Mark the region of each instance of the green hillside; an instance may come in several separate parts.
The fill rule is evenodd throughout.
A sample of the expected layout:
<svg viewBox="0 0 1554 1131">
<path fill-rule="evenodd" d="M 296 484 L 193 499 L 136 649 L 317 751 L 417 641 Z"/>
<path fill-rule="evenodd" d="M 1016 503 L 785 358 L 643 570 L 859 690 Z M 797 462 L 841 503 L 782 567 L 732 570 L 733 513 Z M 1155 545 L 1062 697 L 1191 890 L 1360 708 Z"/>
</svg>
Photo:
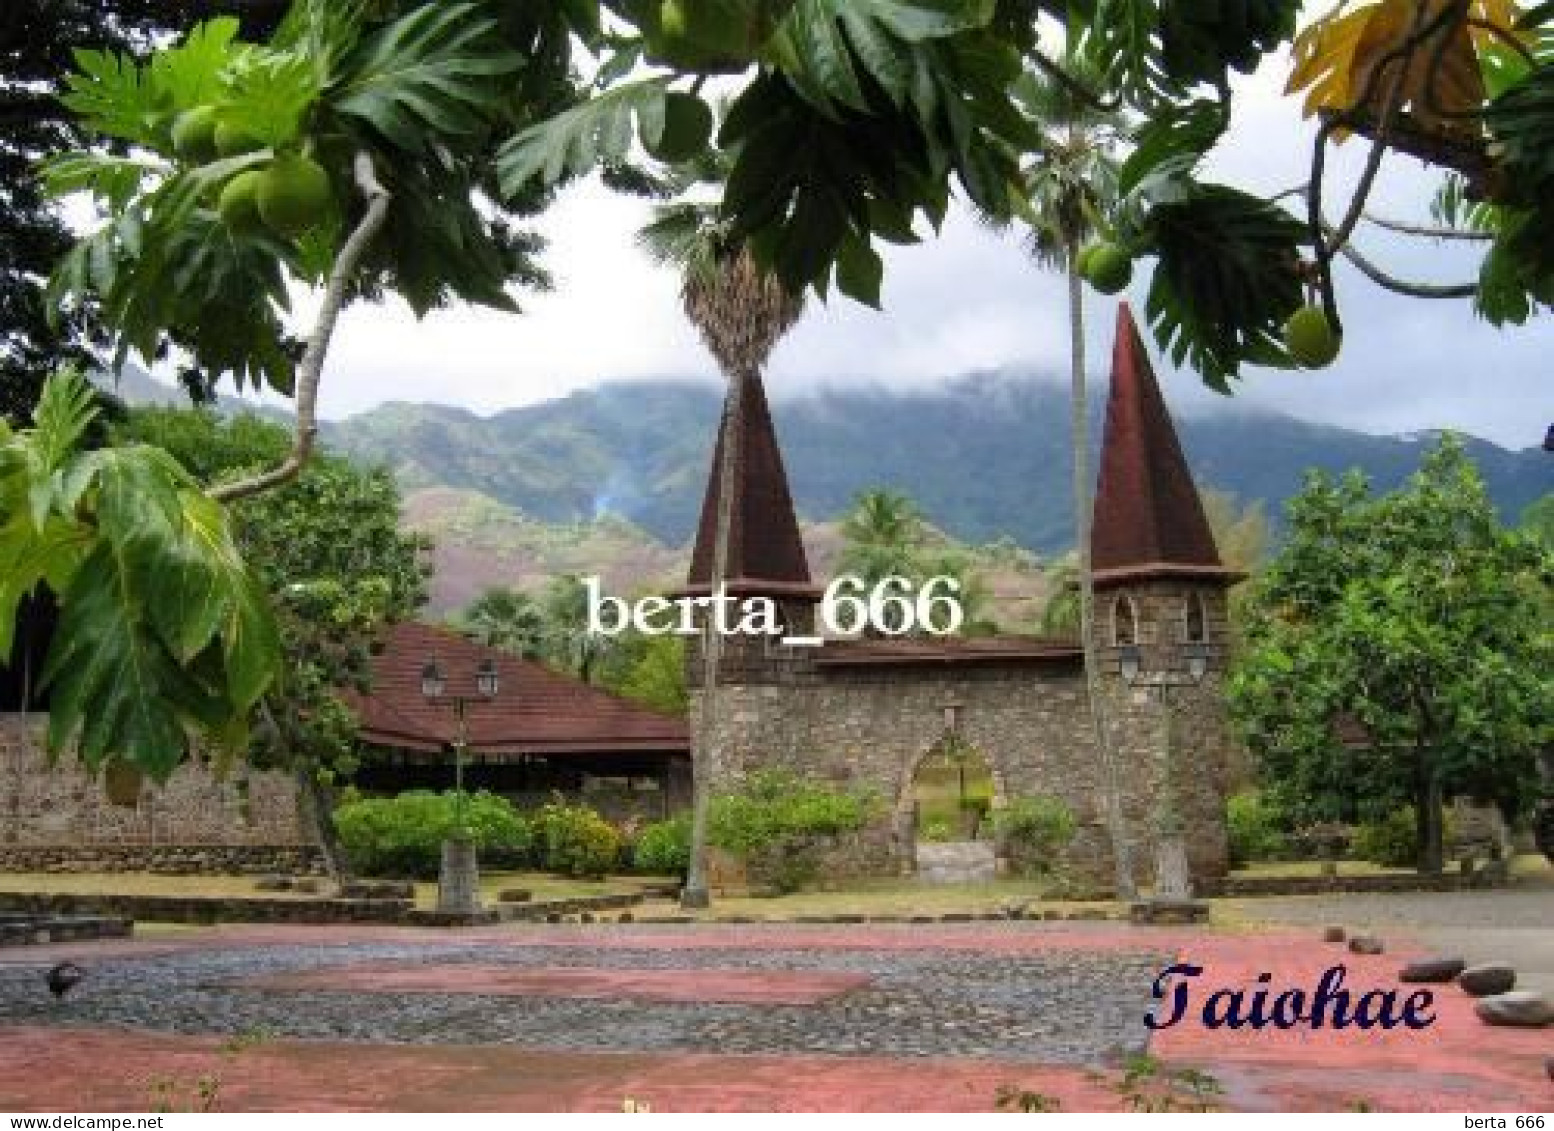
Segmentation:
<svg viewBox="0 0 1554 1131">
<path fill-rule="evenodd" d="M 435 486 L 474 490 L 544 522 L 573 524 L 608 512 L 628 520 L 666 545 L 681 545 L 690 537 L 704 488 L 720 402 L 718 388 L 705 383 L 611 383 L 561 399 L 484 417 L 445 406 L 392 404 L 328 427 L 326 440 L 360 457 L 392 463 L 408 488 Z M 1065 391 L 1055 383 L 984 374 L 915 394 L 855 388 L 775 401 L 774 412 L 798 508 L 812 522 L 836 518 L 862 489 L 885 484 L 913 496 L 931 521 L 962 542 L 984 543 L 1006 535 L 1039 552 L 1056 553 L 1072 545 Z M 1380 437 L 1261 412 L 1234 409 L 1180 420 L 1183 443 L 1200 482 L 1249 501 L 1262 500 L 1274 519 L 1310 467 L 1363 470 L 1388 489 L 1413 471 L 1430 438 Z M 1474 439 L 1468 445 L 1503 513 L 1512 518 L 1550 487 L 1548 456 L 1538 450 L 1514 452 Z"/>
</svg>

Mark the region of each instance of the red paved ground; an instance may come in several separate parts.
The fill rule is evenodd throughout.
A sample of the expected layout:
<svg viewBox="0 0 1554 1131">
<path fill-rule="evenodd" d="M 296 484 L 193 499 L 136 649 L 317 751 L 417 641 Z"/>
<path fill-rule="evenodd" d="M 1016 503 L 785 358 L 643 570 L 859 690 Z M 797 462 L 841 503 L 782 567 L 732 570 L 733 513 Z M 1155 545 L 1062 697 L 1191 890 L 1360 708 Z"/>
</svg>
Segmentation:
<svg viewBox="0 0 1554 1131">
<path fill-rule="evenodd" d="M 1119 1098 L 1078 1069 L 985 1061 L 823 1056 L 736 1056 L 539 1052 L 509 1049 L 272 1042 L 224 1055 L 216 1039 L 118 1033 L 99 1029 L 0 1029 L 0 1109 L 103 1110 L 144 1108 L 150 1077 L 220 1077 L 220 1110 L 617 1110 L 627 1095 L 648 1102 L 656 1111 L 803 1110 L 988 1110 L 1001 1087 L 1014 1086 L 1056 1097 L 1071 1111 L 1116 1108 Z M 1424 1031 L 1233 1031 L 1186 1023 L 1155 1036 L 1151 1051 L 1168 1064 L 1207 1070 L 1225 1085 L 1230 1106 L 1251 1110 L 1341 1110 L 1362 1101 L 1380 1110 L 1547 1111 L 1554 1098 L 1541 1058 L 1554 1050 L 1554 1032 L 1487 1028 L 1472 1015 L 1471 1002 L 1453 987 L 1440 987 L 1435 1001 L 1436 1025 Z M 840 927 L 803 930 L 763 927 L 633 930 L 562 928 L 505 929 L 453 935 L 378 928 L 227 928 L 144 943 L 71 944 L 5 955 L 0 961 L 36 964 L 122 952 L 176 951 L 192 947 L 387 939 L 568 946 L 585 937 L 594 946 L 714 949 L 797 945 L 809 949 L 974 949 L 985 954 L 1108 949 L 1170 952 L 1205 968 L 1204 985 L 1256 987 L 1257 973 L 1270 971 L 1274 988 L 1314 986 L 1323 969 L 1342 961 L 1352 989 L 1393 988 L 1395 971 L 1409 953 L 1364 958 L 1315 941 L 1310 933 L 1226 934 L 1076 924 L 1025 929 Z"/>
<path fill-rule="evenodd" d="M 870 977 L 860 974 L 723 970 L 693 971 L 632 970 L 559 967 L 519 970 L 501 966 L 457 963 L 443 964 L 367 963 L 285 975 L 244 979 L 232 984 L 243 987 L 289 991 L 319 989 L 335 992 L 388 993 L 416 992 L 694 1003 L 813 1005 L 870 983 Z"/>
</svg>

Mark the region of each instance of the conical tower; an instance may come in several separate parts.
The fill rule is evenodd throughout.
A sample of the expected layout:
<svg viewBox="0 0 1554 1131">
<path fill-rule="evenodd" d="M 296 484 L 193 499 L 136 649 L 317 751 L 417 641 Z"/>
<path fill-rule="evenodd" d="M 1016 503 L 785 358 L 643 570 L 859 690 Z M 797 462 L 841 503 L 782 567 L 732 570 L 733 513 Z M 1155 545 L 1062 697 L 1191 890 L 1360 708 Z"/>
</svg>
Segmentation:
<svg viewBox="0 0 1554 1131">
<path fill-rule="evenodd" d="M 1132 312 L 1126 303 L 1119 310 L 1092 525 L 1091 554 L 1096 597 L 1093 611 L 1105 714 L 1121 760 L 1125 813 L 1134 836 L 1149 839 L 1159 832 L 1162 797 L 1172 798 L 1172 823 L 1183 822 L 1192 876 L 1199 882 L 1225 873 L 1224 799 L 1231 745 L 1221 686 L 1228 656 L 1227 589 L 1243 576 L 1222 563 L 1202 503 Z"/>
<path fill-rule="evenodd" d="M 815 595 L 792 498 L 765 391 L 759 376 L 752 372 L 737 378 L 743 382 L 737 416 L 723 420 L 714 450 L 685 593 L 702 596 L 710 591 L 722 488 L 719 472 L 727 445 L 734 444 L 731 523 L 725 589 L 734 596 L 811 597 Z"/>
</svg>

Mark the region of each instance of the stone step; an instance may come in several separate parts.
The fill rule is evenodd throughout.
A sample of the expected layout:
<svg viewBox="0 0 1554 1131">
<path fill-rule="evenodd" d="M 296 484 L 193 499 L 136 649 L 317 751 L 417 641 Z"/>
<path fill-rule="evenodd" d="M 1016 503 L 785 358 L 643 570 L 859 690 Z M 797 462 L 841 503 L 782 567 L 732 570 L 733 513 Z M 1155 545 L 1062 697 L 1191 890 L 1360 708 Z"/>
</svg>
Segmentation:
<svg viewBox="0 0 1554 1131">
<path fill-rule="evenodd" d="M 919 843 L 916 848 L 917 875 L 920 882 L 937 885 L 952 885 L 990 882 L 996 878 L 997 864 L 995 847 L 991 841 L 969 841 L 965 842 Z"/>
</svg>

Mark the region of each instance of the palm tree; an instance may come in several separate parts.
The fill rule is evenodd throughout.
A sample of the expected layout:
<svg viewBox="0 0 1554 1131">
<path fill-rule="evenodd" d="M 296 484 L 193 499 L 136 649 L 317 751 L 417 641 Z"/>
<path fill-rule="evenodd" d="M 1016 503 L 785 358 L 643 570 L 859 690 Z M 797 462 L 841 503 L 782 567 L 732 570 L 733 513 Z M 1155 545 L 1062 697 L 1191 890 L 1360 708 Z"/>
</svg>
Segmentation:
<svg viewBox="0 0 1554 1131">
<path fill-rule="evenodd" d="M 803 301 L 755 261 L 748 247 L 730 236 L 714 205 L 684 201 L 658 206 L 653 221 L 639 233 L 639 245 L 657 261 L 680 271 L 682 306 L 728 382 L 720 432 L 726 438 L 717 472 L 719 493 L 711 584 L 714 594 L 724 586 L 727 574 L 738 434 L 732 424 L 742 416 L 742 400 L 746 387 L 757 382 L 774 347 L 802 315 Z M 681 900 L 685 907 L 708 906 L 706 851 L 710 769 L 717 752 L 709 748 L 693 767 L 693 806 L 690 865 Z M 717 681 L 722 642 L 708 617 L 703 634 L 704 675 L 699 733 L 717 740 Z M 716 152 L 685 174 L 676 187 L 722 180 L 730 160 Z"/>
<path fill-rule="evenodd" d="M 574 675 L 586 683 L 593 682 L 600 661 L 606 658 L 613 646 L 614 638 L 589 632 L 587 591 L 580 577 L 574 574 L 563 574 L 552 578 L 545 587 L 539 600 L 539 612 L 542 629 L 542 654 L 550 664 Z"/>
<path fill-rule="evenodd" d="M 918 580 L 923 567 L 919 552 L 924 540 L 924 525 L 917 507 L 909 497 L 899 491 L 877 488 L 859 493 L 840 527 L 845 543 L 839 563 L 842 572 L 856 576 L 868 592 L 887 578 L 902 577 Z"/>
<path fill-rule="evenodd" d="M 1107 784 L 1118 894 L 1130 898 L 1135 892 L 1131 857 L 1121 805 L 1118 762 L 1098 691 L 1098 667 L 1093 617 L 1094 595 L 1090 551 L 1092 492 L 1086 373 L 1083 283 L 1078 264 L 1080 250 L 1088 240 L 1108 226 L 1106 217 L 1117 209 L 1118 166 L 1113 151 L 1124 124 L 1120 116 L 1098 106 L 1083 88 L 1099 89 L 1076 58 L 1069 57 L 1064 69 L 1075 81 L 1027 74 L 1014 89 L 1022 109 L 1045 133 L 1036 158 L 1023 172 L 1024 192 L 1029 202 L 1027 250 L 1041 267 L 1063 271 L 1067 280 L 1071 355 L 1071 433 L 1080 630 L 1090 709 Z"/>
<path fill-rule="evenodd" d="M 531 597 L 523 591 L 503 586 L 496 586 L 487 589 L 467 607 L 459 620 L 459 626 L 465 633 L 486 646 L 498 649 L 526 659 L 537 659 L 543 654 L 546 628 L 542 612 Z"/>
</svg>

